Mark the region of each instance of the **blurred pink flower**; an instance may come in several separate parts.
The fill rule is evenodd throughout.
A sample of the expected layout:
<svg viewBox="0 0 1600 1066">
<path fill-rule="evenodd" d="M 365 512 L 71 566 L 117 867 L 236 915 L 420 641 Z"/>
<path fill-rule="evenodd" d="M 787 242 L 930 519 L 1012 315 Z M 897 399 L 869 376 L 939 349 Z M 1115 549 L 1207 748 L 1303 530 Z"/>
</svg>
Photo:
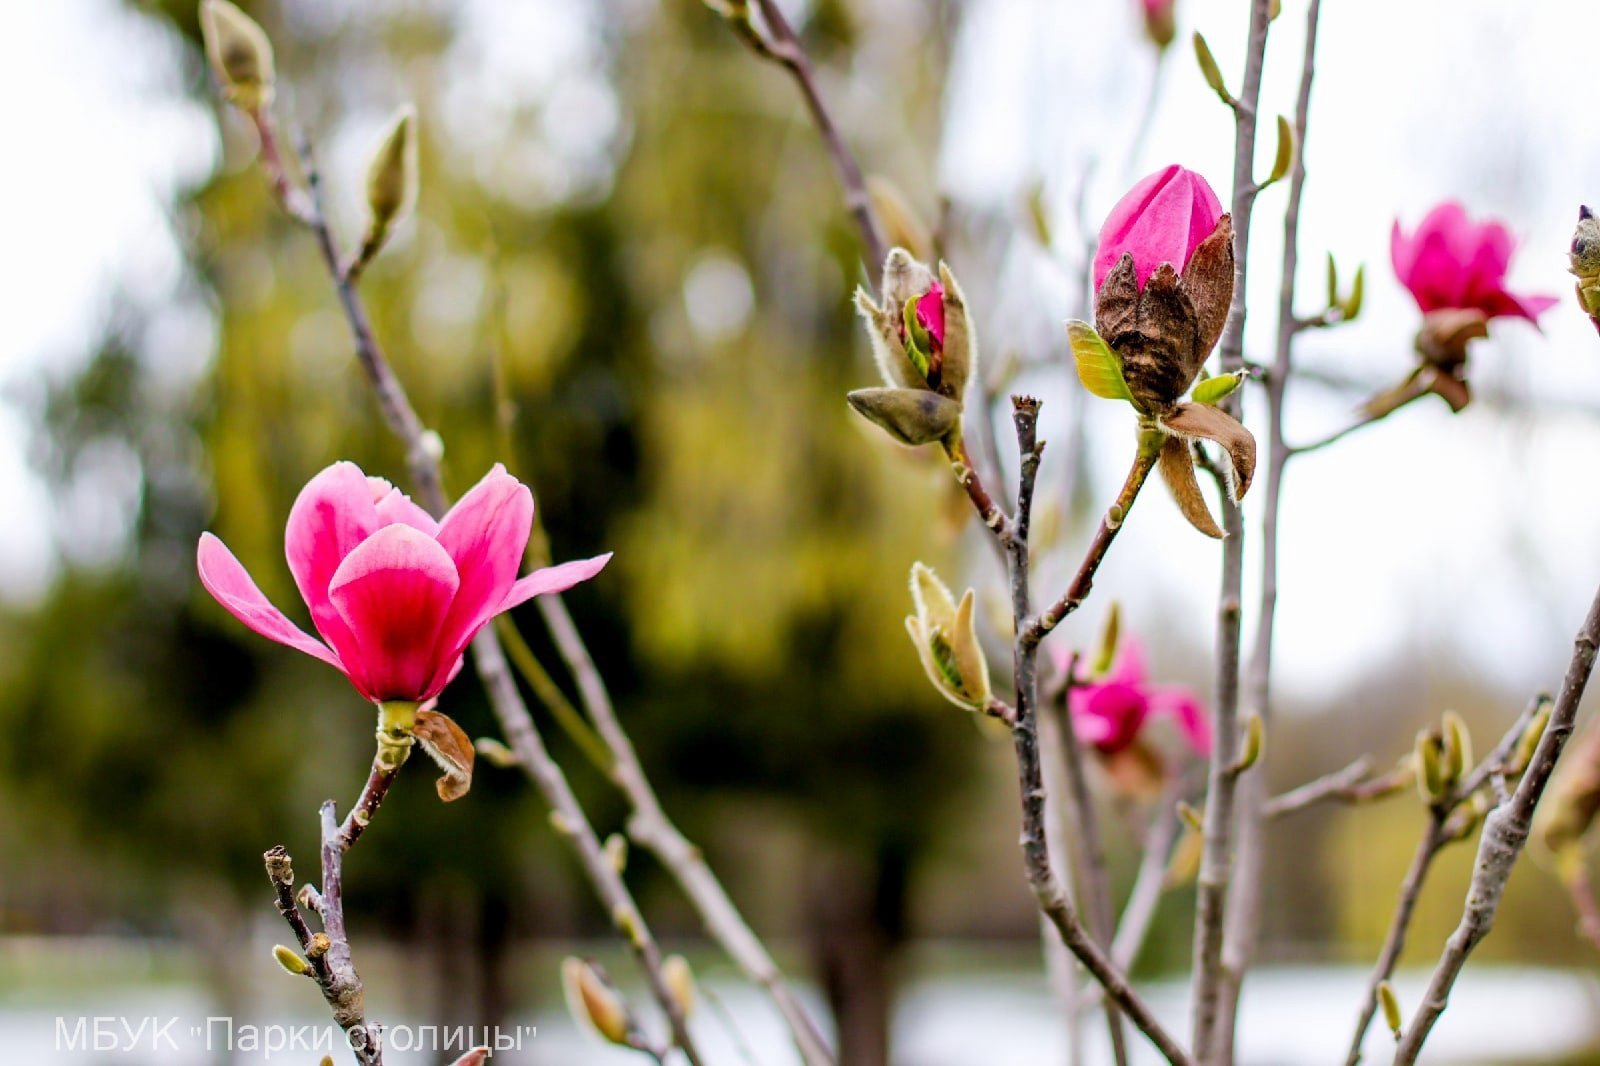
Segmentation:
<svg viewBox="0 0 1600 1066">
<path fill-rule="evenodd" d="M 1173 42 L 1176 33 L 1175 14 L 1175 0 L 1141 0 L 1141 5 L 1146 33 L 1154 44 L 1163 50 Z"/>
<path fill-rule="evenodd" d="M 942 287 L 936 280 L 924 295 L 916 300 L 916 315 L 918 322 L 931 336 L 936 350 L 942 350 L 945 336 L 945 315 L 943 299 L 944 295 Z"/>
<path fill-rule="evenodd" d="M 196 561 L 203 586 L 226 609 L 256 633 L 306 653 L 343 671 L 365 698 L 374 701 L 430 701 L 459 672 L 467 644 L 496 615 L 541 594 L 562 591 L 596 575 L 610 559 L 609 554 L 516 576 L 530 535 L 534 509 L 531 492 L 498 464 L 438 522 L 385 480 L 366 477 L 355 464 L 340 461 L 315 476 L 299 494 L 287 521 L 286 552 L 289 567 L 322 641 L 305 633 L 267 600 L 234 555 L 209 531 L 200 537 Z"/>
<path fill-rule="evenodd" d="M 1139 181 L 1112 209 L 1101 229 L 1094 259 L 1094 284 L 1096 293 L 1124 254 L 1132 254 L 1140 290 L 1162 263 L 1170 263 L 1180 275 L 1197 246 L 1215 231 L 1223 213 L 1217 195 L 1201 175 L 1177 165 L 1171 165 Z"/>
<path fill-rule="evenodd" d="M 1147 680 L 1142 650 L 1135 640 L 1125 637 L 1114 668 L 1100 681 L 1072 687 L 1068 705 L 1078 737 L 1108 757 L 1129 749 L 1138 739 L 1151 715 L 1171 715 L 1196 754 L 1208 755 L 1212 746 L 1209 723 L 1204 707 L 1194 693 L 1184 687 L 1151 685 Z"/>
<path fill-rule="evenodd" d="M 1425 314 L 1444 309 L 1467 309 L 1481 311 L 1485 318 L 1516 317 L 1535 323 L 1539 315 L 1559 301 L 1553 296 L 1520 296 L 1507 290 L 1505 278 L 1516 243 L 1507 228 L 1498 221 L 1472 222 L 1461 204 L 1449 200 L 1430 210 L 1410 236 L 1404 234 L 1397 219 L 1391 232 L 1391 256 L 1396 274 Z"/>
</svg>

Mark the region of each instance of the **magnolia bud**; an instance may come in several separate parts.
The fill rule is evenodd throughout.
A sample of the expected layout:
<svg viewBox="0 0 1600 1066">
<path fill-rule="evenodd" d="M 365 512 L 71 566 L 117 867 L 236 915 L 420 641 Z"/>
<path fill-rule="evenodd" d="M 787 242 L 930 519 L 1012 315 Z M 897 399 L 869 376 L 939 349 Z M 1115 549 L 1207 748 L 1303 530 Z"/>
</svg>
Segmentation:
<svg viewBox="0 0 1600 1066">
<path fill-rule="evenodd" d="M 370 217 L 360 256 L 362 261 L 369 260 L 382 246 L 394 224 L 404 219 L 414 206 L 418 184 L 418 172 L 415 110 L 408 105 L 396 114 L 369 165 L 367 183 L 367 199 Z"/>
<path fill-rule="evenodd" d="M 298 954 L 284 945 L 277 945 L 272 949 L 274 958 L 285 971 L 293 975 L 302 976 L 309 974 L 311 970 L 310 965 Z"/>
<path fill-rule="evenodd" d="M 1423 730 L 1418 732 L 1415 749 L 1415 756 L 1417 767 L 1417 783 L 1419 794 L 1423 801 L 1431 806 L 1444 799 L 1449 789 L 1444 772 L 1443 740 L 1436 730 Z"/>
<path fill-rule="evenodd" d="M 1576 291 L 1580 304 L 1600 330 L 1600 222 L 1586 205 L 1579 210 L 1579 218 L 1570 249 L 1570 270 L 1577 279 Z"/>
<path fill-rule="evenodd" d="M 1455 711 L 1446 711 L 1443 717 L 1444 758 L 1443 763 L 1444 780 L 1452 788 L 1458 783 L 1472 764 L 1472 751 L 1470 733 L 1463 719 Z"/>
<path fill-rule="evenodd" d="M 913 565 L 910 582 L 916 613 L 906 618 L 906 626 L 930 681 L 939 692 L 952 702 L 969 710 L 984 711 L 992 696 L 986 659 L 976 634 L 974 613 L 975 593 L 969 588 L 957 605 L 947 588 L 929 568 L 919 562 Z"/>
<path fill-rule="evenodd" d="M 1264 733 L 1265 727 L 1262 717 L 1258 714 L 1252 714 L 1246 719 L 1240 752 L 1235 767 L 1236 772 L 1242 773 L 1256 765 L 1264 751 L 1265 739 Z"/>
<path fill-rule="evenodd" d="M 696 1004 L 695 982 L 692 971 L 686 959 L 681 955 L 674 954 L 663 960 L 661 971 L 663 981 L 684 1018 L 688 1018 L 693 1014 Z"/>
<path fill-rule="evenodd" d="M 208 59 L 225 98 L 245 111 L 254 112 L 270 104 L 273 95 L 275 76 L 273 53 L 270 41 L 260 26 L 228 0 L 203 0 L 200 9 L 200 23 Z"/>
<path fill-rule="evenodd" d="M 1115 658 L 1120 636 L 1120 606 L 1115 600 L 1111 605 L 1102 632 L 1100 645 L 1091 668 L 1092 674 L 1097 677 L 1104 676 L 1110 671 Z"/>
<path fill-rule="evenodd" d="M 1403 1026 L 1402 1014 L 1398 998 L 1389 980 L 1384 980 L 1379 983 L 1377 991 L 1379 1003 L 1386 1023 L 1397 1040 L 1401 1037 Z"/>
<path fill-rule="evenodd" d="M 626 1004 L 595 964 L 576 957 L 568 957 L 562 963 L 562 983 L 568 1009 L 575 1020 L 594 1031 L 609 1043 L 621 1046 L 631 1046 L 632 1024 Z"/>
<path fill-rule="evenodd" d="M 623 835 L 615 833 L 607 837 L 603 848 L 605 856 L 609 864 L 616 873 L 621 874 L 625 871 L 627 865 L 629 853 L 629 847 L 627 839 Z"/>
<path fill-rule="evenodd" d="M 1148 38 L 1159 49 L 1164 50 L 1174 41 L 1176 33 L 1175 0 L 1141 0 L 1144 30 Z"/>
<path fill-rule="evenodd" d="M 903 444 L 914 446 L 938 442 L 950 437 L 959 427 L 962 409 L 955 401 L 931 391 L 919 389 L 876 387 L 851 391 L 846 398 L 852 408 Z"/>
</svg>

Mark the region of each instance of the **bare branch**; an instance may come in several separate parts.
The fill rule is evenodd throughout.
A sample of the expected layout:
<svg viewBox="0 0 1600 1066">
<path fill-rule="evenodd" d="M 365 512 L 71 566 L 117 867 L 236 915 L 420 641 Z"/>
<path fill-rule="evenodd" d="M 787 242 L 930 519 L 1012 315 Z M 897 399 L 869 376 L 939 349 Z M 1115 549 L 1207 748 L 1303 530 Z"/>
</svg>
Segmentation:
<svg viewBox="0 0 1600 1066">
<path fill-rule="evenodd" d="M 1448 942 L 1426 992 L 1400 1042 L 1394 1061 L 1395 1066 L 1408 1066 L 1415 1061 L 1435 1022 L 1448 1004 L 1449 993 L 1472 951 L 1489 933 L 1509 877 L 1528 840 L 1534 809 L 1548 784 L 1556 763 L 1573 731 L 1579 704 L 1589 681 L 1600 640 L 1600 592 L 1597 593 L 1577 637 L 1563 684 L 1541 739 L 1510 801 L 1496 808 L 1486 817 L 1462 918 Z"/>
<path fill-rule="evenodd" d="M 1213 707 L 1215 743 L 1211 758 L 1203 830 L 1203 853 L 1198 877 L 1194 946 L 1194 1001 L 1192 1046 L 1203 1061 L 1217 1061 L 1214 1045 L 1225 1006 L 1223 999 L 1223 950 L 1226 913 L 1234 858 L 1235 800 L 1240 778 L 1229 773 L 1238 756 L 1241 613 L 1245 539 L 1242 512 L 1230 492 L 1221 493 L 1224 539 L 1217 617 L 1215 698 Z M 1231 210 L 1235 244 L 1235 284 L 1227 323 L 1218 347 L 1223 373 L 1242 370 L 1251 220 L 1258 191 L 1253 174 L 1257 126 L 1257 112 L 1271 13 L 1271 0 L 1251 0 L 1242 89 L 1234 102 L 1235 144 Z M 1240 397 L 1237 393 L 1224 399 L 1223 408 L 1236 418 L 1240 413 Z M 1258 773 L 1244 780 L 1263 781 L 1264 774 Z"/>
</svg>

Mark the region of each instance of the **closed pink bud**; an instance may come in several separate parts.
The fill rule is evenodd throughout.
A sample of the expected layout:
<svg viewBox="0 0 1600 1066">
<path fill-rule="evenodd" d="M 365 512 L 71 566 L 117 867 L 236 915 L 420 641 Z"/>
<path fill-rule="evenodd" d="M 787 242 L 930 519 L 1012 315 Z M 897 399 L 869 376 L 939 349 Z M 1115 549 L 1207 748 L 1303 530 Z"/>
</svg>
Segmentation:
<svg viewBox="0 0 1600 1066">
<path fill-rule="evenodd" d="M 611 555 L 549 567 L 517 579 L 535 513 L 531 492 L 498 464 L 438 522 L 385 480 L 367 477 L 355 464 L 340 461 L 310 480 L 291 509 L 286 532 L 287 562 L 321 641 L 307 634 L 268 601 L 233 554 L 210 532 L 201 536 L 196 559 L 203 586 L 226 609 L 256 633 L 306 653 L 341 670 L 368 700 L 423 702 L 435 698 L 460 669 L 467 645 L 493 617 L 540 594 L 562 591 L 596 575 Z"/>
<path fill-rule="evenodd" d="M 1159 49 L 1166 49 L 1176 37 L 1175 0 L 1140 0 L 1146 35 Z"/>
<path fill-rule="evenodd" d="M 1517 317 L 1536 324 L 1538 316 L 1559 301 L 1555 297 L 1517 295 L 1506 288 L 1506 276 L 1516 243 L 1507 228 L 1497 220 L 1471 221 L 1461 204 L 1451 201 L 1439 204 L 1426 215 L 1412 234 L 1406 236 L 1397 220 L 1391 232 L 1391 256 L 1396 274 L 1425 314 L 1443 310 L 1476 310 L 1486 318 Z"/>
<path fill-rule="evenodd" d="M 1219 198 L 1201 175 L 1177 165 L 1170 165 L 1138 182 L 1112 209 L 1100 232 L 1094 260 L 1094 280 L 1097 293 L 1107 276 L 1125 254 L 1132 256 L 1140 290 L 1161 264 L 1168 263 L 1181 275 L 1195 249 L 1216 230 L 1223 213 Z"/>
</svg>

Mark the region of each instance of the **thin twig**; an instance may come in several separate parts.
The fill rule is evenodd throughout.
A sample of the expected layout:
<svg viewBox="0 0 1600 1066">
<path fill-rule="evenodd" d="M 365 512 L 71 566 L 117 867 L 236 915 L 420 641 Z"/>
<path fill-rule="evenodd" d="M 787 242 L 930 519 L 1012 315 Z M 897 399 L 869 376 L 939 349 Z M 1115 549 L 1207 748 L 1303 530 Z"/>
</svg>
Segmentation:
<svg viewBox="0 0 1600 1066">
<path fill-rule="evenodd" d="M 1244 534 L 1242 511 L 1230 492 L 1221 493 L 1224 537 L 1217 617 L 1214 736 L 1203 827 L 1203 848 L 1198 880 L 1193 956 L 1194 974 L 1193 1048 L 1204 1063 L 1227 1061 L 1214 1045 L 1223 1008 L 1223 950 L 1226 911 L 1233 864 L 1235 799 L 1240 777 L 1229 772 L 1237 761 Z M 1232 106 L 1235 118 L 1235 144 L 1231 208 L 1235 247 L 1235 283 L 1226 326 L 1219 345 L 1222 372 L 1242 370 L 1251 219 L 1258 189 L 1253 172 L 1263 65 L 1271 15 L 1271 0 L 1251 0 L 1242 89 Z M 1238 392 L 1224 399 L 1222 407 L 1237 419 L 1241 413 Z M 1261 768 L 1245 780 L 1264 780 Z"/>
<path fill-rule="evenodd" d="M 739 35 L 761 56 L 785 68 L 795 81 L 828 152 L 843 188 L 846 204 L 862 240 L 864 258 L 874 271 L 883 263 L 888 251 L 877 220 L 861 169 L 841 134 L 820 93 L 813 68 L 798 38 L 775 0 L 756 0 L 769 33 L 764 39 L 750 29 L 748 21 L 735 24 L 747 28 Z"/>
<path fill-rule="evenodd" d="M 1019 640 L 1033 648 L 1069 615 L 1079 608 L 1092 590 L 1094 577 L 1127 517 L 1158 457 L 1160 451 L 1141 438 L 1139 450 L 1116 500 L 1104 516 L 1073 580 L 1060 598 L 1035 619 L 1019 619 Z"/>
<path fill-rule="evenodd" d="M 1508 879 L 1528 840 L 1535 808 L 1574 729 L 1578 708 L 1589 680 L 1600 641 L 1600 590 L 1596 594 L 1574 642 L 1574 649 L 1563 684 L 1536 750 L 1512 797 L 1486 816 L 1461 921 L 1447 942 L 1444 952 L 1411 1023 L 1406 1027 L 1394 1060 L 1396 1066 L 1407 1066 L 1415 1061 L 1440 1014 L 1446 1008 L 1451 990 L 1470 953 L 1489 933 Z"/>
<path fill-rule="evenodd" d="M 697 847 L 686 838 L 666 814 L 613 707 L 605 684 L 560 595 L 539 596 L 536 602 L 558 650 L 577 683 L 581 700 L 614 761 L 609 774 L 633 807 L 627 826 L 630 837 L 657 857 L 680 885 L 709 931 L 749 979 L 765 989 L 779 1011 L 808 1066 L 826 1066 L 834 1060 L 825 1038 L 758 937 L 754 934 Z"/>
<path fill-rule="evenodd" d="M 1533 699 L 1504 734 L 1493 751 L 1478 763 L 1447 796 L 1429 807 L 1429 821 L 1401 887 L 1396 908 L 1378 958 L 1368 980 L 1346 1060 L 1346 1066 L 1358 1066 L 1366 1033 L 1377 1010 L 1379 985 L 1390 978 L 1402 952 L 1424 881 L 1438 852 L 1458 838 L 1450 817 L 1492 777 L 1501 776 L 1518 769 L 1512 765 L 1517 750 L 1537 714 L 1549 699 L 1542 695 Z M 1352 786 L 1350 793 L 1357 802 L 1373 792 L 1372 783 Z M 1387 775 L 1391 781 L 1400 774 Z"/>
<path fill-rule="evenodd" d="M 540 790 L 564 836 L 571 841 L 594 891 L 627 941 L 670 1025 L 674 1042 L 692 1064 L 702 1062 L 688 1029 L 682 1008 L 661 974 L 661 951 L 621 877 L 603 851 L 599 839 L 565 777 L 539 737 L 492 628 L 486 629 L 473 642 L 475 658 L 492 706 L 520 764 Z M 358 359 L 376 395 L 384 421 L 405 446 L 411 478 L 424 507 L 437 517 L 447 510 L 437 437 L 426 430 L 373 334 L 365 306 L 353 278 L 343 271 L 338 248 L 322 205 L 320 177 L 309 142 L 302 137 L 301 152 L 309 209 L 305 222 L 313 231 L 357 347 Z M 330 904 L 326 882 L 322 892 L 325 916 Z"/>
<path fill-rule="evenodd" d="M 1069 800 L 1077 833 L 1070 839 L 1075 846 L 1073 867 L 1078 873 L 1082 896 L 1087 904 L 1092 933 L 1099 944 L 1108 948 L 1112 947 L 1115 930 L 1110 881 L 1102 836 L 1089 786 L 1082 748 L 1070 710 L 1072 688 L 1076 680 L 1078 658 L 1074 653 L 1069 662 L 1066 681 L 1061 697 L 1048 705 L 1055 724 L 1053 736 L 1058 739 L 1066 774 Z M 1126 1066 L 1127 1052 L 1121 1019 L 1114 1007 L 1107 1006 L 1107 1020 L 1114 1059 L 1119 1066 Z"/>
<path fill-rule="evenodd" d="M 1368 777 L 1373 761 L 1370 756 L 1363 755 L 1345 767 L 1267 800 L 1261 809 L 1262 819 L 1271 820 L 1301 811 L 1326 801 L 1335 800 L 1349 801 L 1354 797 L 1356 788 Z"/>
<path fill-rule="evenodd" d="M 1045 829 L 1045 811 L 1048 797 L 1044 787 L 1038 738 L 1037 640 L 1029 640 L 1027 621 L 1030 611 L 1028 538 L 1034 487 L 1043 444 L 1037 438 L 1038 401 L 1028 397 L 1014 397 L 1014 421 L 1022 461 L 1014 535 L 1007 547 L 1013 612 L 1017 635 L 1013 643 L 1016 709 L 1013 735 L 1022 808 L 1022 846 L 1026 874 L 1042 912 L 1048 917 L 1067 946 L 1126 1015 L 1172 1064 L 1193 1066 L 1193 1060 L 1169 1035 L 1121 972 L 1083 926 L 1053 872 Z"/>
</svg>

